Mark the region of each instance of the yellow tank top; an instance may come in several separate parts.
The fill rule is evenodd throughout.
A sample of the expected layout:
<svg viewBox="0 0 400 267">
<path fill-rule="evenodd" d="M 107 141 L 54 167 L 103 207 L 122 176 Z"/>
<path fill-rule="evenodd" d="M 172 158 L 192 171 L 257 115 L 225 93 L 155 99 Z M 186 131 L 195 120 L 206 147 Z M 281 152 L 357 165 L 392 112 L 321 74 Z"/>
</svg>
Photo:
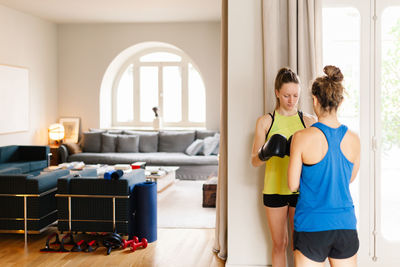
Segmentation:
<svg viewBox="0 0 400 267">
<path fill-rule="evenodd" d="M 287 172 L 289 159 L 288 155 L 283 158 L 274 156 L 269 159 L 266 163 L 263 194 L 272 194 L 289 195 L 294 194 L 288 189 L 287 176 Z M 275 111 L 274 119 L 272 125 L 266 138 L 266 142 L 273 134 L 280 134 L 285 135 L 287 139 L 291 136 L 297 131 L 305 128 L 300 118 L 299 113 L 292 116 L 284 116 Z"/>
</svg>

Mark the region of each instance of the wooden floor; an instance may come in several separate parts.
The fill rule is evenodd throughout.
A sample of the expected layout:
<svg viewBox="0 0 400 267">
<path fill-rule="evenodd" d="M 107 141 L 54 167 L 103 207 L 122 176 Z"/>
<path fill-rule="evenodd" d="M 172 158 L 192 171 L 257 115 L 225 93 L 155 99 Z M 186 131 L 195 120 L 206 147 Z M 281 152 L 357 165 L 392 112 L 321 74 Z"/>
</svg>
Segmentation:
<svg viewBox="0 0 400 267">
<path fill-rule="evenodd" d="M 12 234 L 0 234 L 0 267 L 11 266 L 80 266 L 88 267 L 93 266 L 97 267 L 104 266 L 133 266 L 138 267 L 157 266 L 168 267 L 183 266 L 216 267 L 225 266 L 224 261 L 220 260 L 212 250 L 214 239 L 214 229 L 158 229 L 158 240 L 150 244 L 144 249 L 139 249 L 132 253 L 128 248 L 124 250 L 120 249 L 112 251 L 110 255 L 106 255 L 106 249 L 102 246 L 92 253 L 82 252 L 52 253 L 39 252 L 40 249 L 45 247 L 46 240 L 49 234 L 56 231 L 56 227 L 38 235 L 32 235 L 28 236 L 28 246 L 24 247 L 24 235 Z M 86 239 L 91 237 L 85 235 Z M 81 235 L 75 239 L 80 239 Z"/>
</svg>

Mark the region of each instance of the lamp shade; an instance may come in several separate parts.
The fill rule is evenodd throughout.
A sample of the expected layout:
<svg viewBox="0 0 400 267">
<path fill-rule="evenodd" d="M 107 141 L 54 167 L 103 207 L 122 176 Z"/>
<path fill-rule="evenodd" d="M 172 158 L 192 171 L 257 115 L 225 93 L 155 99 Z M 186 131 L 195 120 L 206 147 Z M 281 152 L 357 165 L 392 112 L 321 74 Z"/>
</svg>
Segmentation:
<svg viewBox="0 0 400 267">
<path fill-rule="evenodd" d="M 49 132 L 49 138 L 52 140 L 60 140 L 64 138 L 64 126 L 61 124 L 55 123 L 50 125 L 48 130 Z"/>
</svg>

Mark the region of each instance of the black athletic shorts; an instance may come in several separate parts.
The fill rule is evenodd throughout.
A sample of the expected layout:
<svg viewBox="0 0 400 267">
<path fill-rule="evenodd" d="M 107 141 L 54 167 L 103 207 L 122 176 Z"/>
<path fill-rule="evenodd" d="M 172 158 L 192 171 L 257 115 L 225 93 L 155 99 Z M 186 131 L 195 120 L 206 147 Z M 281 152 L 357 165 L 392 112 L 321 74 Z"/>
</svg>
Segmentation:
<svg viewBox="0 0 400 267">
<path fill-rule="evenodd" d="M 324 262 L 327 257 L 337 259 L 344 259 L 349 258 L 355 255 L 359 248 L 359 242 L 358 235 L 356 230 L 328 230 L 330 231 L 308 232 L 298 232 L 294 231 L 293 236 L 293 249 L 298 250 L 305 256 L 310 259 L 317 262 Z"/>
<path fill-rule="evenodd" d="M 263 201 L 265 206 L 270 207 L 283 207 L 285 206 L 296 207 L 298 198 L 298 194 L 285 195 L 273 194 L 264 194 L 263 197 Z"/>
</svg>

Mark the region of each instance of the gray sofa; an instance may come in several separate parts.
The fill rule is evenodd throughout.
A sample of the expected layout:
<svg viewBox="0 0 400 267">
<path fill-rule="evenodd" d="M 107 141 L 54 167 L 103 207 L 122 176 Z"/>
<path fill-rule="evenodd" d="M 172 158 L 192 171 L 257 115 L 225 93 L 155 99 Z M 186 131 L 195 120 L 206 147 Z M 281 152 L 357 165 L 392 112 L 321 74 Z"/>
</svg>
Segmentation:
<svg viewBox="0 0 400 267">
<path fill-rule="evenodd" d="M 176 173 L 176 178 L 184 180 L 204 180 L 211 176 L 216 176 L 218 172 L 218 161 L 219 135 L 216 131 L 204 130 L 180 131 L 138 131 L 104 130 L 92 129 L 88 132 L 83 133 L 83 139 L 78 149 L 71 149 L 71 144 L 64 144 L 59 147 L 59 157 L 62 162 L 82 161 L 86 164 L 130 164 L 136 162 L 146 162 L 147 166 L 178 166 L 179 168 Z"/>
</svg>

